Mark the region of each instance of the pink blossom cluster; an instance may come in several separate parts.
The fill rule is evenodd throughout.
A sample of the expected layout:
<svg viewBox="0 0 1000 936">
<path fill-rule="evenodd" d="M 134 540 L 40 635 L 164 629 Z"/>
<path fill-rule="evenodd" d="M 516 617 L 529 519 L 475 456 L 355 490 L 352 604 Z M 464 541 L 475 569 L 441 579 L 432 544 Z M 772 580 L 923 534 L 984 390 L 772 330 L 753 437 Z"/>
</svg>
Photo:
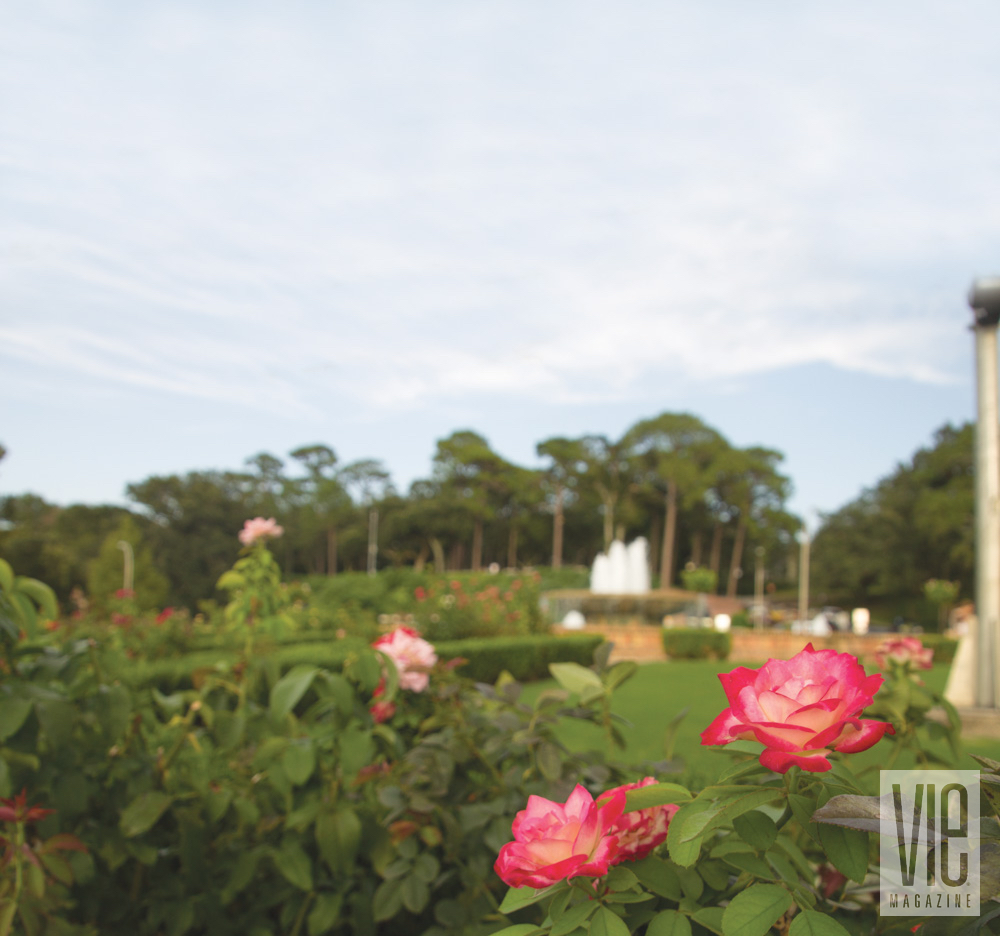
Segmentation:
<svg viewBox="0 0 1000 936">
<path fill-rule="evenodd" d="M 758 741 L 766 746 L 759 759 L 762 766 L 783 774 L 796 764 L 806 771 L 821 772 L 832 769 L 827 756 L 834 750 L 851 753 L 868 749 L 887 733 L 894 734 L 892 724 L 858 717 L 871 704 L 884 678 L 880 675 L 868 676 L 855 656 L 830 649 L 816 651 L 810 643 L 790 660 L 770 660 L 758 670 L 741 667 L 719 677 L 730 704 L 701 735 L 703 745 L 725 745 L 736 739 Z"/>
<path fill-rule="evenodd" d="M 424 692 L 429 684 L 429 670 L 437 663 L 437 657 L 432 645 L 420 637 L 415 630 L 405 627 L 398 627 L 391 632 L 377 639 L 372 646 L 386 655 L 396 667 L 399 677 L 400 688 L 416 692 Z"/>
<path fill-rule="evenodd" d="M 880 668 L 884 669 L 894 663 L 904 667 L 920 669 L 931 669 L 934 650 L 931 648 L 925 647 L 918 637 L 898 637 L 888 639 L 882 642 L 876 650 L 875 655 L 875 661 Z"/>
<path fill-rule="evenodd" d="M 666 839 L 670 819 L 679 807 L 675 805 L 660 806 L 628 813 L 624 812 L 626 791 L 657 783 L 653 777 L 647 777 L 638 783 L 624 785 L 602 793 L 596 801 L 586 789 L 578 784 L 565 803 L 557 803 L 535 795 L 529 797 L 526 809 L 518 813 L 512 827 L 514 840 L 502 847 L 494 867 L 497 874 L 510 886 L 543 888 L 572 877 L 583 876 L 600 877 L 614 865 L 646 856 Z"/>
<path fill-rule="evenodd" d="M 278 525 L 273 517 L 267 519 L 257 517 L 245 521 L 243 529 L 239 532 L 239 540 L 245 547 L 262 538 L 276 538 L 282 536 L 284 531 L 282 527 Z"/>
</svg>

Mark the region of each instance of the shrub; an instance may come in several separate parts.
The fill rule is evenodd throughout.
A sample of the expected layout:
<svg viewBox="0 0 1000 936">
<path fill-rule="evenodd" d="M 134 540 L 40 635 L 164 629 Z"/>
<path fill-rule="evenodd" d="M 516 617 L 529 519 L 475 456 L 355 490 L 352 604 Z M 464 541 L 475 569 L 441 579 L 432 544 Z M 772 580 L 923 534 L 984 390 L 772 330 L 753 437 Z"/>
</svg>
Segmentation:
<svg viewBox="0 0 1000 936">
<path fill-rule="evenodd" d="M 357 573 L 343 573 L 333 577 L 309 577 L 312 609 L 325 620 L 337 619 L 337 626 L 368 637 L 376 624 L 383 629 L 392 626 L 396 617 L 411 617 L 410 625 L 420 630 L 424 637 L 432 641 L 504 635 L 521 635 L 544 632 L 547 626 L 539 610 L 540 589 L 538 573 L 487 573 L 451 572 L 446 574 L 418 573 L 408 569 L 391 569 L 374 576 Z"/>
<path fill-rule="evenodd" d="M 558 637 L 546 636 L 479 638 L 440 642 L 434 646 L 441 659 L 463 658 L 467 661 L 458 668 L 459 674 L 478 682 L 493 683 L 505 669 L 518 681 L 531 681 L 549 677 L 549 663 L 558 662 L 573 662 L 589 666 L 596 649 L 605 641 L 601 635 L 585 634 Z"/>
<path fill-rule="evenodd" d="M 689 628 L 663 629 L 662 636 L 664 651 L 670 659 L 706 659 L 712 657 L 723 660 L 728 658 L 732 642 L 729 634 L 707 629 Z"/>
<path fill-rule="evenodd" d="M 934 653 L 933 661 L 939 663 L 952 663 L 958 648 L 958 641 L 943 635 L 923 633 L 918 636 L 924 646 L 933 649 Z"/>
</svg>

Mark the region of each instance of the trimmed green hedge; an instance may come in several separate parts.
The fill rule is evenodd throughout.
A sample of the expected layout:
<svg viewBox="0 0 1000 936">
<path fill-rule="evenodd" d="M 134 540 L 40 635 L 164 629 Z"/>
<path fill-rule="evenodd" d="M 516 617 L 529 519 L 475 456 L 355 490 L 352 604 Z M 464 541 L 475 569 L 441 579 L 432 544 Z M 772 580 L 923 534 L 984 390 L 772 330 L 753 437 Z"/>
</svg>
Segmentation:
<svg viewBox="0 0 1000 936">
<path fill-rule="evenodd" d="M 930 633 L 925 633 L 918 635 L 924 646 L 933 649 L 934 653 L 933 659 L 934 663 L 952 663 L 958 648 L 958 641 L 945 635 Z"/>
<path fill-rule="evenodd" d="M 727 659 L 731 651 L 732 641 L 729 634 L 701 628 L 674 628 L 662 630 L 663 649 L 669 658 L 691 660 L 714 658 L 722 660 Z"/>
<path fill-rule="evenodd" d="M 575 662 L 585 666 L 592 665 L 594 652 L 605 640 L 599 633 L 561 636 L 538 635 L 519 637 L 475 638 L 443 642 L 435 645 L 436 653 L 444 660 L 460 657 L 467 661 L 458 668 L 459 674 L 480 682 L 493 683 L 504 669 L 519 681 L 531 681 L 546 678 L 550 675 L 548 665 L 555 662 Z"/>
<path fill-rule="evenodd" d="M 520 637 L 474 638 L 434 643 L 437 654 L 444 661 L 459 657 L 468 661 L 459 667 L 459 674 L 481 682 L 493 682 L 506 669 L 521 682 L 549 677 L 548 664 L 554 662 L 575 662 L 590 666 L 594 651 L 605 639 L 598 634 L 562 636 L 537 635 Z M 191 687 L 194 672 L 233 662 L 238 656 L 237 648 L 221 648 L 198 651 L 172 658 L 138 662 L 127 670 L 127 681 L 134 687 L 154 687 L 165 693 Z M 274 647 L 268 654 L 282 671 L 298 664 L 310 663 L 334 670 L 340 669 L 348 655 L 368 646 L 363 640 L 348 637 L 343 639 L 309 643 L 295 643 Z"/>
</svg>

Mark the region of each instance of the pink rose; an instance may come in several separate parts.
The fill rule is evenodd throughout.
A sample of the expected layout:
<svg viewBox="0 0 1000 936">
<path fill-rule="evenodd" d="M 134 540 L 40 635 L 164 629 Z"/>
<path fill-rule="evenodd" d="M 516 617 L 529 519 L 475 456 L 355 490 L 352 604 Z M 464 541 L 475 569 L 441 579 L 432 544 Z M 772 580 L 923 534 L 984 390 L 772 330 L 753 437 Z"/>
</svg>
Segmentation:
<svg viewBox="0 0 1000 936">
<path fill-rule="evenodd" d="M 919 639 L 914 637 L 889 638 L 880 644 L 876 650 L 875 655 L 876 664 L 883 670 L 894 663 L 907 668 L 931 669 L 934 649 L 925 647 Z"/>
<path fill-rule="evenodd" d="M 263 538 L 276 538 L 282 536 L 284 531 L 282 527 L 276 523 L 274 518 L 265 519 L 261 517 L 246 520 L 243 528 L 239 535 L 239 540 L 244 546 L 248 546 L 257 540 Z"/>
<path fill-rule="evenodd" d="M 731 707 L 723 711 L 701 735 L 703 745 L 724 745 L 736 739 L 758 741 L 766 746 L 759 763 L 772 770 L 784 773 L 794 764 L 808 771 L 823 772 L 832 768 L 826 756 L 833 750 L 849 753 L 869 749 L 886 733 L 895 733 L 891 724 L 857 717 L 872 701 L 883 680 L 881 675 L 866 676 L 863 668 L 854 656 L 831 649 L 816 651 L 810 643 L 789 661 L 770 659 L 759 671 L 743 667 L 719 676 Z"/>
<path fill-rule="evenodd" d="M 581 876 L 597 877 L 605 874 L 617 858 L 618 838 L 609 831 L 624 809 L 625 793 L 612 790 L 608 798 L 596 804 L 587 789 L 577 785 L 564 805 L 535 795 L 529 796 L 526 809 L 517 814 L 512 827 L 515 841 L 503 845 L 493 868 L 508 886 L 543 888 L 572 877 Z"/>
<path fill-rule="evenodd" d="M 428 670 L 438 661 L 433 646 L 428 642 L 420 638 L 416 631 L 407 627 L 398 627 L 391 633 L 378 638 L 372 646 L 389 657 L 396 667 L 399 675 L 399 684 L 401 688 L 417 692 L 424 692 L 429 684 Z"/>
<path fill-rule="evenodd" d="M 621 814 L 611 827 L 610 833 L 617 837 L 619 854 L 615 862 L 638 860 L 645 857 L 666 840 L 670 820 L 680 807 L 674 803 Z M 658 781 L 652 777 L 646 777 L 642 781 L 621 786 L 600 794 L 597 800 L 599 805 L 616 794 L 656 784 Z"/>
</svg>

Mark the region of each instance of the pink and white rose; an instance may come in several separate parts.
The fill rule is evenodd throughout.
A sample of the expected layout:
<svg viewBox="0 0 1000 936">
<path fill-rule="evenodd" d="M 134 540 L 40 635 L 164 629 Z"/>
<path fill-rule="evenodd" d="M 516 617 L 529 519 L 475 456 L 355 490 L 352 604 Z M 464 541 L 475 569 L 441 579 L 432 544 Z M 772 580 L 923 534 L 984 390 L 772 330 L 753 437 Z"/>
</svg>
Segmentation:
<svg viewBox="0 0 1000 936">
<path fill-rule="evenodd" d="M 611 826 L 610 833 L 616 837 L 618 842 L 618 854 L 616 862 L 638 860 L 645 857 L 666 840 L 670 821 L 680 807 L 674 803 L 623 813 Z M 596 803 L 601 804 L 618 793 L 624 794 L 631 790 L 657 784 L 657 780 L 652 777 L 646 777 L 641 781 L 614 788 L 599 795 Z"/>
<path fill-rule="evenodd" d="M 719 677 L 730 704 L 701 735 L 703 745 L 725 745 L 736 739 L 758 741 L 766 746 L 759 763 L 772 770 L 784 773 L 795 764 L 808 771 L 822 772 L 832 769 L 827 756 L 833 750 L 849 753 L 868 749 L 887 733 L 895 733 L 890 723 L 859 718 L 865 708 L 871 704 L 884 678 L 880 675 L 867 676 L 855 656 L 830 649 L 816 651 L 811 643 L 789 660 L 770 660 L 758 670 L 741 667 Z"/>
<path fill-rule="evenodd" d="M 420 637 L 416 631 L 407 627 L 398 627 L 392 632 L 377 639 L 372 646 L 386 655 L 393 663 L 398 671 L 400 688 L 416 692 L 424 692 L 429 684 L 429 671 L 436 663 L 438 658 L 432 645 Z"/>
<path fill-rule="evenodd" d="M 894 664 L 909 669 L 932 669 L 933 648 L 925 647 L 919 638 L 913 637 L 897 637 L 885 640 L 877 648 L 875 654 L 875 661 L 880 668 L 885 669 Z"/>
<path fill-rule="evenodd" d="M 239 532 L 239 540 L 245 547 L 262 538 L 277 538 L 283 535 L 284 529 L 277 524 L 274 518 L 267 518 L 257 517 L 245 521 L 243 529 Z"/>
<path fill-rule="evenodd" d="M 543 888 L 570 878 L 580 876 L 598 877 L 605 874 L 618 857 L 618 837 L 610 830 L 622 814 L 626 795 L 621 791 L 612 791 L 597 804 L 586 789 L 577 785 L 563 805 L 532 794 L 528 799 L 527 807 L 517 814 L 512 827 L 514 841 L 503 845 L 494 866 L 496 872 L 508 886 Z"/>
</svg>

